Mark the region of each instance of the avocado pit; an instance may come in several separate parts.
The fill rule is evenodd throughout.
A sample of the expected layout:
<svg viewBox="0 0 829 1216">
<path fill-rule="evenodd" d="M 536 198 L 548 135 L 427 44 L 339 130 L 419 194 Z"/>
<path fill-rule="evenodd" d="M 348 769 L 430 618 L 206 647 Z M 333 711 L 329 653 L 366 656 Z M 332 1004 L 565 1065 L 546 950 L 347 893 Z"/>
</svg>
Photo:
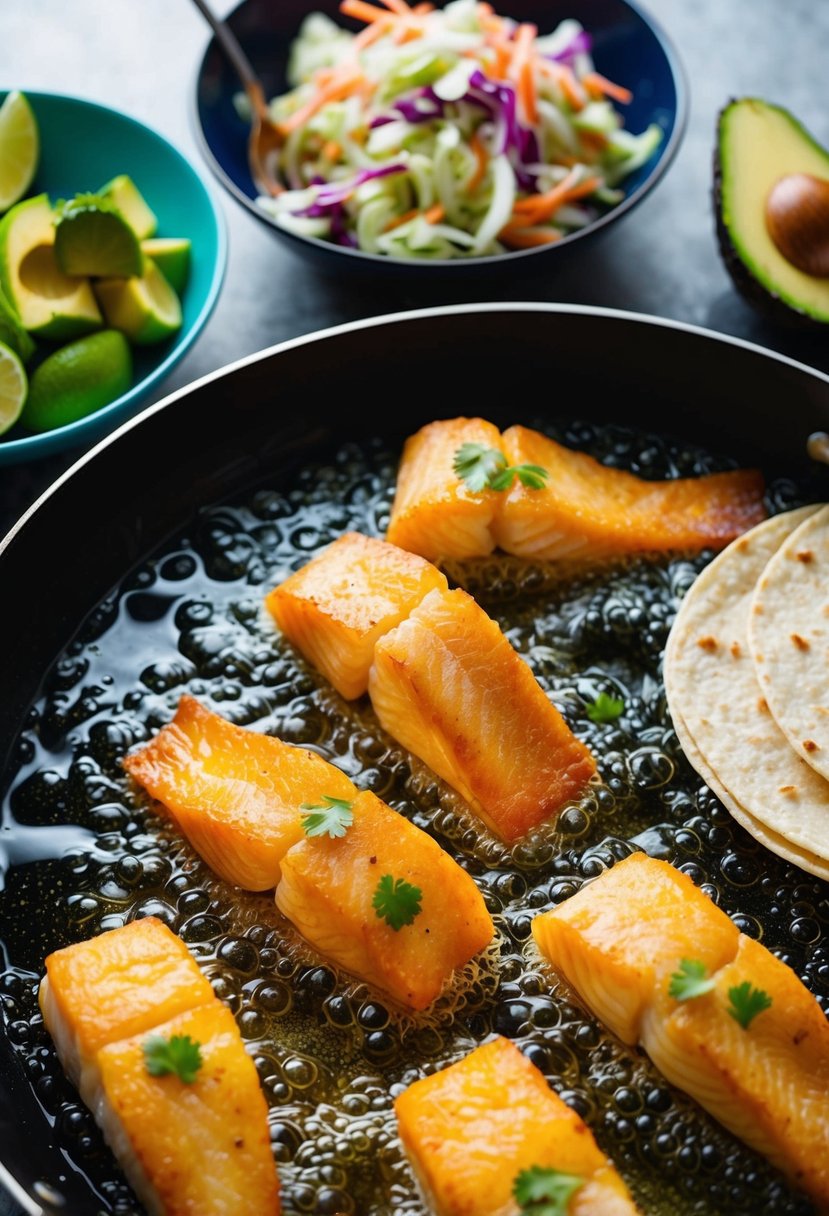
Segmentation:
<svg viewBox="0 0 829 1216">
<path fill-rule="evenodd" d="M 789 263 L 806 274 L 820 278 L 829 278 L 829 180 L 805 173 L 787 174 L 777 180 L 769 192 L 766 200 L 765 217 L 768 232 L 777 249 Z"/>
</svg>

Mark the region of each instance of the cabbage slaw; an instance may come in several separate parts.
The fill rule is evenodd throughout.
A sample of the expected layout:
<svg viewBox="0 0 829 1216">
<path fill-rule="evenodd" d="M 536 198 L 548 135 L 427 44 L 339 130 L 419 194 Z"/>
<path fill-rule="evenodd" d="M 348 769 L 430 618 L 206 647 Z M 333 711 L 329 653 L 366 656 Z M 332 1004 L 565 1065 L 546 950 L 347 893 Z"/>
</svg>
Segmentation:
<svg viewBox="0 0 829 1216">
<path fill-rule="evenodd" d="M 356 36 L 317 11 L 306 16 L 291 52 L 288 74 L 292 89 L 269 104 L 284 138 L 276 169 L 286 188 L 277 195 L 256 200 L 283 229 L 368 252 L 406 259 L 479 257 L 550 244 L 594 221 L 603 207 L 615 205 L 624 196 L 617 183 L 650 159 L 662 140 L 662 130 L 654 123 L 638 136 L 627 132 L 613 102 L 627 103 L 632 94 L 594 71 L 590 36 L 575 19 L 565 20 L 548 36 L 539 36 L 536 26 L 498 16 L 486 0 L 454 0 L 441 10 L 423 2 L 410 7 L 405 0 L 342 0 L 340 11 L 366 23 Z"/>
</svg>

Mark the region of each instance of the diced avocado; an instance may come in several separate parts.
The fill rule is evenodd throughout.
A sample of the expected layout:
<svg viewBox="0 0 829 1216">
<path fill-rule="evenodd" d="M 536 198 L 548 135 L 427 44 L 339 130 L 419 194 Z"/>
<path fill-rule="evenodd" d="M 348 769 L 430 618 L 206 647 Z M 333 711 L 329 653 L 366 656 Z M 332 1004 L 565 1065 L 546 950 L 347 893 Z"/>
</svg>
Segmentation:
<svg viewBox="0 0 829 1216">
<path fill-rule="evenodd" d="M 99 196 L 86 194 L 77 196 L 59 206 L 56 216 L 55 253 L 59 267 L 66 274 L 72 276 L 116 276 L 127 277 L 141 274 L 143 269 L 143 257 L 138 239 L 123 215 L 110 200 Z"/>
<path fill-rule="evenodd" d="M 141 242 L 141 249 L 144 255 L 152 259 L 176 292 L 181 295 L 188 280 L 191 250 L 191 241 L 187 238 L 171 238 L 152 238 Z"/>
<path fill-rule="evenodd" d="M 130 177 L 124 174 L 116 177 L 102 187 L 98 193 L 109 200 L 121 213 L 140 241 L 153 236 L 157 229 L 157 219 Z"/>
<path fill-rule="evenodd" d="M 12 349 L 25 364 L 35 352 L 35 343 L 23 327 L 15 310 L 0 289 L 0 341 Z"/>
<path fill-rule="evenodd" d="M 80 336 L 101 327 L 102 317 L 87 279 L 67 277 L 59 268 L 54 253 L 54 215 L 46 193 L 16 204 L 0 221 L 0 287 L 15 310 L 24 329 L 35 335 L 62 340 Z"/>
<path fill-rule="evenodd" d="M 791 324 L 829 322 L 829 279 L 807 274 L 787 260 L 771 238 L 766 221 L 766 203 L 771 190 L 781 178 L 793 174 L 806 174 L 829 181 L 829 154 L 789 111 L 761 99 L 748 97 L 733 100 L 720 112 L 715 162 L 714 195 L 718 237 L 723 260 L 737 288 L 752 305 L 772 319 Z"/>
<path fill-rule="evenodd" d="M 133 344 L 144 345 L 159 342 L 174 334 L 182 325 L 182 315 L 180 302 L 176 293 L 151 259 L 145 258 L 144 276 L 125 279 L 115 278 L 98 280 L 95 285 L 95 292 L 109 326 L 122 332 Z"/>
</svg>

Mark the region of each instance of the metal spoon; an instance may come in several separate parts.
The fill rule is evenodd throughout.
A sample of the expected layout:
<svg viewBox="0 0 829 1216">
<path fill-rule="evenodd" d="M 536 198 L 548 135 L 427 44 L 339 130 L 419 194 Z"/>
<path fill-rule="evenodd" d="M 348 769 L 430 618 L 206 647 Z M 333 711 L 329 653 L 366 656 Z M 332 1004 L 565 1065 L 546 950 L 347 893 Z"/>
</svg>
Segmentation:
<svg viewBox="0 0 829 1216">
<path fill-rule="evenodd" d="M 263 87 L 235 36 L 227 25 L 212 12 L 205 0 L 192 0 L 211 26 L 222 49 L 241 80 L 251 108 L 251 128 L 248 140 L 248 160 L 254 184 L 261 193 L 274 196 L 282 192 L 284 188 L 271 168 L 284 142 L 283 136 L 270 117 Z"/>
</svg>

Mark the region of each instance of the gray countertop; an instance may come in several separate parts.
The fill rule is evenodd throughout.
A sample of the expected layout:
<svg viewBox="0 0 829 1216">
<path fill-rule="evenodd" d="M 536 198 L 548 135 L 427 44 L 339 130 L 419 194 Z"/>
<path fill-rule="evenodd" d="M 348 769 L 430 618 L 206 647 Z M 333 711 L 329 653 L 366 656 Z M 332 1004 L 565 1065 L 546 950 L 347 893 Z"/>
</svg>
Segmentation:
<svg viewBox="0 0 829 1216">
<path fill-rule="evenodd" d="M 735 291 L 718 255 L 711 202 L 712 158 L 718 109 L 732 96 L 756 94 L 790 108 L 819 140 L 829 144 L 829 111 L 825 103 L 825 66 L 829 49 L 829 2 L 816 0 L 647 0 L 649 8 L 675 42 L 691 85 L 689 128 L 675 163 L 651 195 L 604 238 L 550 277 L 524 276 L 497 286 L 505 299 L 601 305 L 678 319 L 744 338 L 829 372 L 829 329 L 801 334 L 772 326 L 756 315 Z M 200 164 L 190 113 L 196 68 L 208 40 L 208 27 L 188 0 L 0 0 L 4 28 L 0 46 L 0 86 L 61 91 L 111 104 L 152 125 Z M 426 306 L 493 300 L 493 287 L 474 282 L 397 282 L 389 276 L 380 286 L 335 278 L 288 250 L 216 185 L 228 226 L 230 251 L 226 280 L 216 310 L 196 345 L 157 391 L 156 399 L 242 356 L 290 338 L 354 319 Z M 0 533 L 78 455 L 74 452 L 0 472 Z M 216 10 L 224 14 L 232 5 L 217 0 Z"/>
</svg>

